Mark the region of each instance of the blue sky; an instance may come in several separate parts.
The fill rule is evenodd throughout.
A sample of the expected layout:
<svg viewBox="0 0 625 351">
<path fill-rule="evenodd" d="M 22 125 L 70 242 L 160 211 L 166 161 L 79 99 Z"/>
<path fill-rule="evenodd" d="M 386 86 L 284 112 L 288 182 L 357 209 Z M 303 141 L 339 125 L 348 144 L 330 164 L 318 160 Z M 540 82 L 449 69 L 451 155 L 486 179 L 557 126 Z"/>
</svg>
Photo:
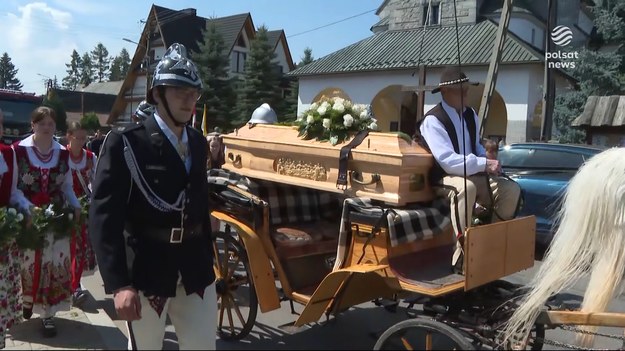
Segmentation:
<svg viewBox="0 0 625 351">
<path fill-rule="evenodd" d="M 0 54 L 7 52 L 18 69 L 18 77 L 24 85 L 23 91 L 44 93 L 44 76 L 53 78 L 56 74 L 59 83 L 66 74 L 65 63 L 69 63 L 72 50 L 76 49 L 80 54 L 91 50 L 100 42 L 106 46 L 111 56 L 117 55 L 124 47 L 133 55 L 135 48 L 133 44 L 125 42 L 122 38 L 138 40 L 143 26 L 139 21 L 147 18 L 152 1 L 122 0 L 56 0 L 40 1 L 18 0 L 1 0 L 0 5 Z M 374 11 L 350 19 L 346 18 L 379 8 L 382 0 L 227 0 L 161 0 L 153 4 L 174 9 L 195 8 L 200 17 L 218 17 L 250 12 L 254 23 L 257 27 L 264 24 L 271 30 L 284 29 L 294 62 L 299 62 L 305 48 L 310 47 L 315 58 L 319 58 L 372 35 L 369 28 L 379 20 Z M 306 33 L 300 33 L 345 19 L 345 21 Z"/>
</svg>

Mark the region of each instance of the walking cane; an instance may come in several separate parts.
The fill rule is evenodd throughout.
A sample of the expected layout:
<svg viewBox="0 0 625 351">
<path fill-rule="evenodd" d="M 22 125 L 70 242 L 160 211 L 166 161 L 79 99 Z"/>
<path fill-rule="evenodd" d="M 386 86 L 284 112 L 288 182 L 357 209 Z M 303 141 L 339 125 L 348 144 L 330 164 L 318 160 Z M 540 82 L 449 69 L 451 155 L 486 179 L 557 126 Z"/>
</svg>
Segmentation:
<svg viewBox="0 0 625 351">
<path fill-rule="evenodd" d="M 138 350 L 132 326 L 132 322 L 128 321 L 127 320 L 127 324 L 129 333 L 129 337 L 131 345 L 131 350 Z"/>
</svg>

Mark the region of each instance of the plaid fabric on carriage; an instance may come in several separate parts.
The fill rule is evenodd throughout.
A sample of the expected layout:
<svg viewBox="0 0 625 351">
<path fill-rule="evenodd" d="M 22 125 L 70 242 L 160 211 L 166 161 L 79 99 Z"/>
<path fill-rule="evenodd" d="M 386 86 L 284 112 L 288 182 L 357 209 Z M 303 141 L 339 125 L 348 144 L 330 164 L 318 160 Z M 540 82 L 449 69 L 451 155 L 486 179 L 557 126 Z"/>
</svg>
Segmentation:
<svg viewBox="0 0 625 351">
<path fill-rule="evenodd" d="M 370 217 L 384 217 L 382 223 L 384 227 L 388 228 L 389 235 L 392 246 L 397 246 L 401 244 L 417 240 L 423 240 L 431 238 L 435 235 L 442 232 L 451 224 L 449 202 L 444 199 L 437 199 L 429 203 L 414 204 L 400 208 L 386 207 L 374 205 L 370 198 L 348 198 L 344 201 L 341 225 L 341 235 L 346 228 L 345 227 L 349 222 L 349 215 L 351 211 L 355 211 L 365 214 Z"/>
</svg>

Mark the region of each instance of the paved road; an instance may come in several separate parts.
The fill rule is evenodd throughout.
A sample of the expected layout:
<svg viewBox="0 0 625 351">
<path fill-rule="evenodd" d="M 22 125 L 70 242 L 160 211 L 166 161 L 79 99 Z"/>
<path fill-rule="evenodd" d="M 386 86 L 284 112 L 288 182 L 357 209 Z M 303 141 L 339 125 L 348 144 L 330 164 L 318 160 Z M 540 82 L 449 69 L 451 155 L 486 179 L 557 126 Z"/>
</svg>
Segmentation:
<svg viewBox="0 0 625 351">
<path fill-rule="evenodd" d="M 339 349 L 343 350 L 356 349 L 372 349 L 378 336 L 386 329 L 392 325 L 406 318 L 405 309 L 400 307 L 396 313 L 392 313 L 371 303 L 362 304 L 351 309 L 328 323 L 323 322 L 304 328 L 296 333 L 292 334 L 280 326 L 293 322 L 298 317 L 291 314 L 288 302 L 282 302 L 282 309 L 263 314 L 259 311 L 256 324 L 252 332 L 245 340 L 237 342 L 226 342 L 218 339 L 217 348 L 223 350 L 241 350 L 264 349 L 270 350 L 293 349 Z M 116 319 L 110 296 L 104 296 L 99 275 L 97 272 L 94 276 L 83 279 L 83 284 L 93 295 L 98 302 L 98 307 L 104 309 L 111 317 L 122 333 L 126 334 L 125 325 Z M 580 301 L 587 279 L 583 279 L 570 288 L 563 297 L 568 301 Z M 527 284 L 541 262 L 537 261 L 534 268 L 509 277 L 508 280 L 520 284 Z M 163 349 L 170 350 L 177 350 L 178 346 L 176 342 L 173 326 L 168 325 Z M 549 330 L 546 338 L 565 342 L 572 340 L 572 333 L 560 330 Z M 621 347 L 623 343 L 599 337 L 595 347 L 610 349 Z M 625 311 L 625 301 L 620 297 L 613 301 L 611 308 L 616 311 Z M 622 335 L 622 330 L 611 328 L 601 328 L 599 331 Z M 545 349 L 561 349 L 561 347 L 546 344 Z M 296 311 L 301 311 L 303 307 L 296 305 Z"/>
</svg>

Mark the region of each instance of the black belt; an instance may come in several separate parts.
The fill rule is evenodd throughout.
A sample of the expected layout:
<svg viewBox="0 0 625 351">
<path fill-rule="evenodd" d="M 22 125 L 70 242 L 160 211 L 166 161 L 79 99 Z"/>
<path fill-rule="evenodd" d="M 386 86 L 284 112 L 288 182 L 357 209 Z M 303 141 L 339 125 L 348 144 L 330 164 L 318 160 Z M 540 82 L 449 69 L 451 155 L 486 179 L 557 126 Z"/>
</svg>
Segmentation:
<svg viewBox="0 0 625 351">
<path fill-rule="evenodd" d="M 201 237 L 204 235 L 201 223 L 196 225 L 182 229 L 180 228 L 168 228 L 144 226 L 139 230 L 129 230 L 129 234 L 139 241 L 144 240 L 161 243 L 180 244 L 185 240 L 196 239 Z"/>
<path fill-rule="evenodd" d="M 369 131 L 368 129 L 359 131 L 349 143 L 341 148 L 340 152 L 339 161 L 339 172 L 336 185 L 337 189 L 343 190 L 347 189 L 347 173 L 349 156 L 352 149 L 356 147 L 362 143 L 367 136 Z"/>
</svg>

